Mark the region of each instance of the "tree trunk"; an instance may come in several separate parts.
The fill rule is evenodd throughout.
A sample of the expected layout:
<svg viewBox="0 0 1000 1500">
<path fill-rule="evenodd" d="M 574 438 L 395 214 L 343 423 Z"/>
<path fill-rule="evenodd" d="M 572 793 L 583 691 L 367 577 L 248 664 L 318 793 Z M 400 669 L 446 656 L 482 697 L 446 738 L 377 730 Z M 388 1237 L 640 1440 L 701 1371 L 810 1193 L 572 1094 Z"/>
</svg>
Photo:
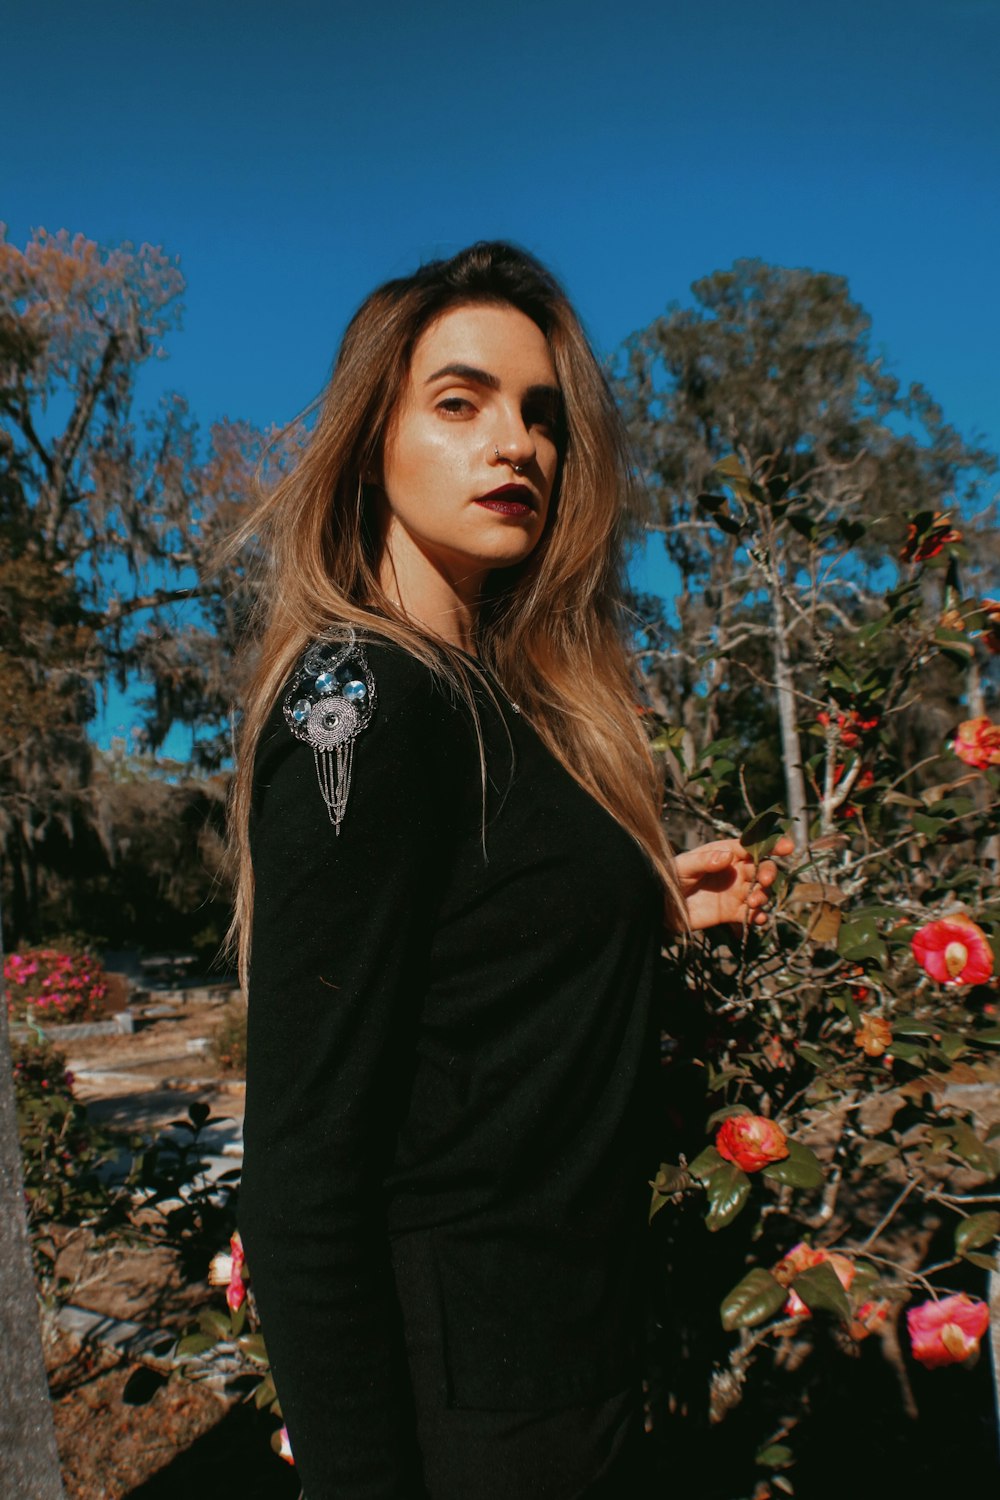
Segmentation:
<svg viewBox="0 0 1000 1500">
<path fill-rule="evenodd" d="M 787 625 L 778 575 L 775 568 L 771 589 L 773 659 L 788 809 L 792 824 L 791 833 L 797 850 L 805 850 L 808 839 L 807 801 L 800 743 L 797 728 L 797 704 L 787 638 Z"/>
<path fill-rule="evenodd" d="M 0 1342 L 4 1371 L 4 1394 L 0 1406 L 0 1494 L 42 1500 L 63 1500 L 64 1495 L 40 1334 L 38 1311 L 24 1201 L 23 1175 L 11 1061 L 5 988 L 0 978 Z M 3 953 L 0 941 L 0 975 Z"/>
</svg>

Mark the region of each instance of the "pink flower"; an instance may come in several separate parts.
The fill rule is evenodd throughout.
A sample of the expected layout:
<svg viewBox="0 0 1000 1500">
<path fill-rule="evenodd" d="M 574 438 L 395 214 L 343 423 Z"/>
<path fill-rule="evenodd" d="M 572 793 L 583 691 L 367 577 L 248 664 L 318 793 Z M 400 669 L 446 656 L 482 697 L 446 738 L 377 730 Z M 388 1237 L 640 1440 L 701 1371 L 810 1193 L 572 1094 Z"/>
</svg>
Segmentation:
<svg viewBox="0 0 1000 1500">
<path fill-rule="evenodd" d="M 276 1450 L 279 1456 L 294 1467 L 294 1460 L 288 1434 L 287 1427 L 283 1425 L 280 1429 L 278 1436 L 279 1441 Z"/>
<path fill-rule="evenodd" d="M 887 1321 L 890 1310 L 890 1303 L 883 1299 L 866 1301 L 858 1307 L 849 1326 L 849 1335 L 858 1343 L 873 1333 L 881 1330 Z"/>
<path fill-rule="evenodd" d="M 208 1276 L 209 1284 L 217 1286 L 226 1285 L 226 1301 L 232 1312 L 237 1311 L 243 1304 L 246 1294 L 245 1282 L 248 1278 L 245 1269 L 245 1258 L 238 1230 L 230 1239 L 230 1254 L 220 1252 L 213 1257 L 210 1263 Z"/>
<path fill-rule="evenodd" d="M 978 1350 L 979 1342 L 989 1325 L 989 1309 L 983 1301 L 961 1293 L 935 1301 L 928 1301 L 907 1309 L 906 1318 L 914 1357 L 929 1369 L 962 1362 Z"/>
<path fill-rule="evenodd" d="M 978 769 L 984 770 L 991 766 L 1000 765 L 1000 725 L 994 724 L 984 716 L 961 723 L 951 744 L 954 753 L 964 762 Z"/>
<path fill-rule="evenodd" d="M 993 973 L 994 963 L 992 950 L 985 934 L 980 927 L 965 916 L 957 915 L 927 924 L 914 934 L 911 944 L 916 962 L 938 983 L 953 986 L 984 983 Z"/>
<path fill-rule="evenodd" d="M 765 1117 L 747 1114 L 730 1116 L 722 1122 L 716 1135 L 715 1144 L 720 1155 L 747 1172 L 754 1172 L 771 1163 L 787 1157 L 789 1152 L 786 1135 L 777 1124 Z"/>
</svg>

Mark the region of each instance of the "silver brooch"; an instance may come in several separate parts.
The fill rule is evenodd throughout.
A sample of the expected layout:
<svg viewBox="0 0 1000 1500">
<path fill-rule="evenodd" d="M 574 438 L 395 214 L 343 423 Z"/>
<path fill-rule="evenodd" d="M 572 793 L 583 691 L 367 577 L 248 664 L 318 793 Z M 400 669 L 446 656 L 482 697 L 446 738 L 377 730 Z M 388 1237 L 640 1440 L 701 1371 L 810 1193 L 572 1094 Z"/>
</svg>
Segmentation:
<svg viewBox="0 0 1000 1500">
<path fill-rule="evenodd" d="M 318 641 L 307 650 L 283 700 L 283 714 L 293 734 L 313 749 L 319 787 L 336 833 L 340 830 L 350 790 L 355 740 L 371 721 L 376 702 L 375 683 L 364 652 L 351 631 L 346 641 Z"/>
</svg>

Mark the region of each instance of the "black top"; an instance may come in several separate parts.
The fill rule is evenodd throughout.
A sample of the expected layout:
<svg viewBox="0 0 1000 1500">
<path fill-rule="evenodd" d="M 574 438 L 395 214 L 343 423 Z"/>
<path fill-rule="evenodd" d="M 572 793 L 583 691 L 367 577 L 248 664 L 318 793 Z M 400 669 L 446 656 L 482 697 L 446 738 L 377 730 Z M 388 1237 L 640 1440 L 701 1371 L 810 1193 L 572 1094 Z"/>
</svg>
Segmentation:
<svg viewBox="0 0 1000 1500">
<path fill-rule="evenodd" d="M 296 737 L 279 702 L 258 746 L 251 837 L 256 886 L 250 990 L 245 1151 L 239 1221 L 274 1378 L 308 1500 L 400 1500 L 415 1494 L 408 1340 L 434 1309 L 447 1350 L 449 1402 L 457 1407 L 538 1411 L 592 1401 L 626 1385 L 635 1369 L 635 1269 L 648 1200 L 643 1078 L 656 1066 L 650 1040 L 652 988 L 662 926 L 662 892 L 644 852 L 553 758 L 523 716 L 477 687 L 488 770 L 485 837 L 479 755 L 469 710 L 420 663 L 388 643 L 364 650 L 377 695 L 370 721 L 354 740 L 350 790 L 338 833 L 319 787 L 313 749 Z"/>
</svg>

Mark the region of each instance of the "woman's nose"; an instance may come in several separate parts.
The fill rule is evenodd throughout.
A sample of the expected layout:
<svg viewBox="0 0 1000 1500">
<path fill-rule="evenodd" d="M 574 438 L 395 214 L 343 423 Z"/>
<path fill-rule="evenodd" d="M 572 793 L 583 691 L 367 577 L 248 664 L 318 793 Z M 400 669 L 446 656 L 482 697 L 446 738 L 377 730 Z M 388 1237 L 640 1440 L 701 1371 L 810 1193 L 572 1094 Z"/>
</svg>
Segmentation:
<svg viewBox="0 0 1000 1500">
<path fill-rule="evenodd" d="M 504 424 L 503 431 L 497 433 L 492 446 L 492 456 L 495 463 L 505 463 L 516 469 L 522 469 L 534 460 L 536 451 L 534 439 L 531 433 L 521 421 Z"/>
</svg>

